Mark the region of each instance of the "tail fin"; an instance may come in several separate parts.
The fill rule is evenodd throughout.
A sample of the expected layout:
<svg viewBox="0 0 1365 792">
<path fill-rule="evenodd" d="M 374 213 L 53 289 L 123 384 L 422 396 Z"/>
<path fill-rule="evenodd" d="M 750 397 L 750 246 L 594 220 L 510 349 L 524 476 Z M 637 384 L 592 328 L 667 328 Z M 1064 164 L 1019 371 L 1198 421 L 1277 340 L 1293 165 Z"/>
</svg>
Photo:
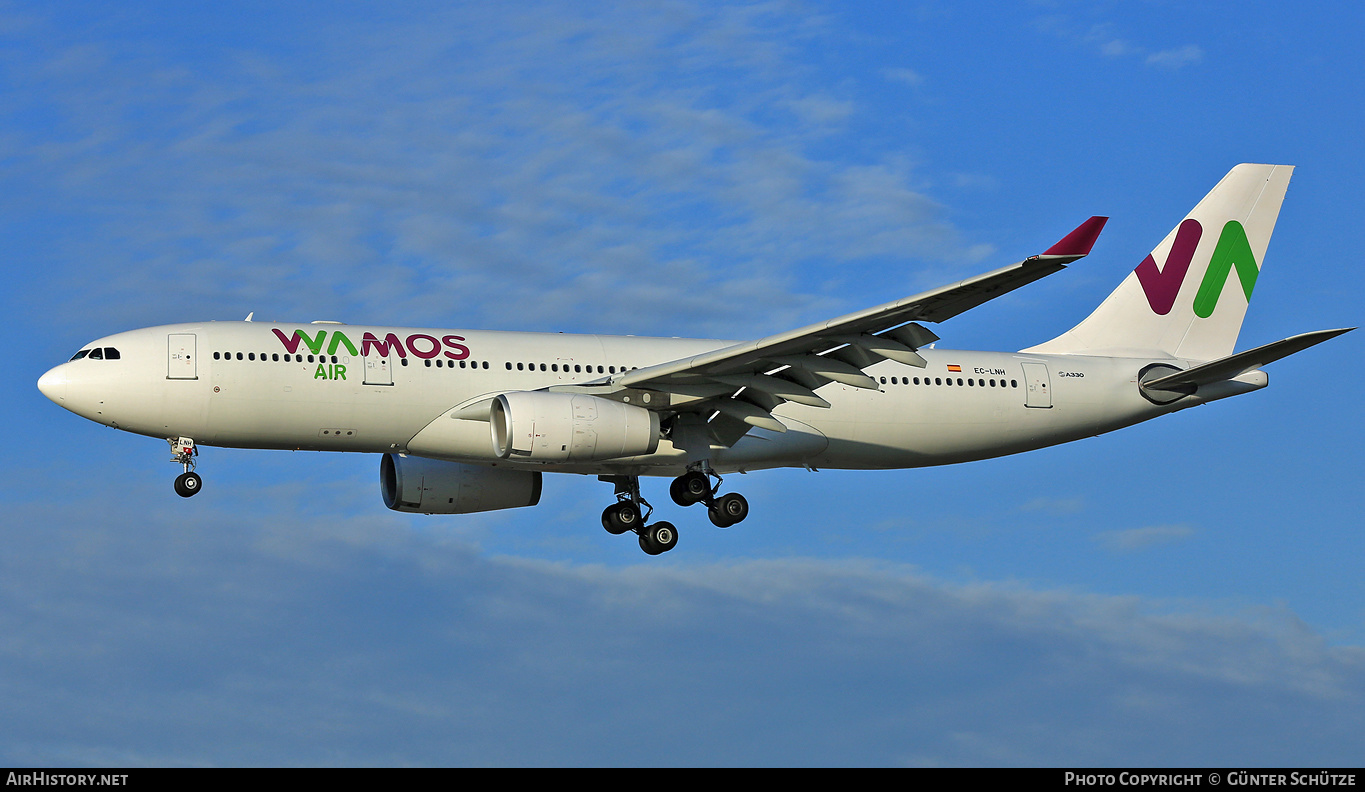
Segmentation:
<svg viewBox="0 0 1365 792">
<path fill-rule="evenodd" d="M 1290 165 L 1241 164 L 1234 167 L 1157 247 L 1087 319 L 1055 339 L 1022 351 L 1049 354 L 1084 354 L 1143 357 L 1171 357 L 1196 360 L 1214 360 L 1232 353 L 1293 169 Z"/>
</svg>

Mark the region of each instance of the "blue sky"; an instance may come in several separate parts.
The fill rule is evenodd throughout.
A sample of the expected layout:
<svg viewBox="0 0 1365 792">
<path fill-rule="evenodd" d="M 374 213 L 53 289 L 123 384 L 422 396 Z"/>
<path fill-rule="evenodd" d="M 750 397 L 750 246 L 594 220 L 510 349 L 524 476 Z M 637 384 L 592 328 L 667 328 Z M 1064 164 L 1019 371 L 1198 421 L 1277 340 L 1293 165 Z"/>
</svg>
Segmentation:
<svg viewBox="0 0 1365 792">
<path fill-rule="evenodd" d="M 0 506 L 0 762 L 15 764 L 861 765 L 1356 764 L 1365 746 L 1365 588 L 1361 575 L 1362 337 L 1356 332 L 1272 366 L 1270 388 L 1099 438 L 1012 458 L 937 469 L 870 473 L 771 471 L 726 479 L 754 508 L 745 524 L 718 531 L 696 512 L 660 506 L 683 533 L 677 550 L 655 559 L 597 524 L 610 489 L 590 478 L 550 477 L 539 508 L 463 518 L 407 517 L 382 508 L 374 457 L 204 449 L 202 495 L 177 499 L 164 444 L 88 424 L 43 399 L 33 382 L 90 338 L 163 322 L 240 318 L 745 338 L 798 326 L 1010 263 L 1041 250 L 1093 213 L 1113 217 L 1092 256 L 1061 273 L 937 327 L 942 347 L 1015 350 L 1050 338 L 1083 318 L 1232 165 L 1249 160 L 1298 166 L 1238 346 L 1244 349 L 1304 331 L 1360 324 L 1359 205 L 1363 12 L 1354 4 L 1214 6 L 1151 1 L 1122 3 L 583 4 L 238 4 L 199 10 L 172 3 L 0 3 L 0 212 L 7 259 L 1 303 L 12 356 Z M 654 481 L 645 496 L 667 504 L 666 482 Z"/>
</svg>

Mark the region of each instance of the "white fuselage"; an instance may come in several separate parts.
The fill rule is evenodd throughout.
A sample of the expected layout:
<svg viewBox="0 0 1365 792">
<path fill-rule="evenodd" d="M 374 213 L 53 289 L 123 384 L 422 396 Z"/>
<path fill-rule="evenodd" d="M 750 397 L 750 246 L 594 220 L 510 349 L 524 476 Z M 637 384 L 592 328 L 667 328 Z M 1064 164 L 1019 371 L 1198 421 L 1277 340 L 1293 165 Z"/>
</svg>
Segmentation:
<svg viewBox="0 0 1365 792">
<path fill-rule="evenodd" d="M 86 347 L 118 350 L 118 360 L 81 358 L 52 369 L 39 384 L 46 395 L 80 416 L 130 432 L 162 438 L 188 437 L 203 445 L 247 448 L 410 453 L 419 456 L 577 473 L 677 476 L 684 470 L 688 458 L 665 439 L 651 456 L 562 465 L 504 461 L 494 455 L 487 421 L 453 419 L 459 407 L 502 393 L 605 380 L 613 374 L 707 352 L 733 343 L 715 340 L 374 327 L 321 323 L 212 322 L 154 327 L 108 336 Z M 790 429 L 783 434 L 756 428 L 732 447 L 713 446 L 710 461 L 720 472 L 795 466 L 855 469 L 905 468 L 955 463 L 1016 453 L 1111 431 L 1203 401 L 1193 396 L 1162 407 L 1145 399 L 1136 384 L 1140 370 L 1153 361 L 1183 367 L 1184 361 L 923 349 L 925 369 L 885 360 L 865 369 L 880 385 L 879 391 L 833 383 L 818 389 L 828 409 L 784 402 L 772 414 Z"/>
</svg>

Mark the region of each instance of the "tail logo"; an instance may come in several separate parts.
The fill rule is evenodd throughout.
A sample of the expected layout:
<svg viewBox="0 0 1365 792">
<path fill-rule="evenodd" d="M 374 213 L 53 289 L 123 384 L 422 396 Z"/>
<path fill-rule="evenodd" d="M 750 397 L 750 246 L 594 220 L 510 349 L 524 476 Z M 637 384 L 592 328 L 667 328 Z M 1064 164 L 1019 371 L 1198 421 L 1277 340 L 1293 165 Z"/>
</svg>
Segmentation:
<svg viewBox="0 0 1365 792">
<path fill-rule="evenodd" d="M 1178 229 L 1164 269 L 1159 269 L 1152 255 L 1147 256 L 1135 271 L 1152 310 L 1159 315 L 1167 315 L 1172 308 L 1188 270 L 1202 233 L 1202 228 L 1197 220 L 1191 218 L 1182 222 Z"/>
<path fill-rule="evenodd" d="M 1242 224 L 1231 219 L 1224 226 L 1194 301 L 1194 313 L 1201 318 L 1209 318 L 1213 313 L 1225 283 L 1234 266 L 1248 303 L 1252 294 L 1259 270 Z M 1164 268 L 1159 269 L 1151 254 L 1134 270 L 1152 309 L 1158 315 L 1167 315 L 1172 309 L 1189 269 L 1202 234 L 1202 227 L 1196 219 L 1188 218 L 1180 224 Z"/>
</svg>

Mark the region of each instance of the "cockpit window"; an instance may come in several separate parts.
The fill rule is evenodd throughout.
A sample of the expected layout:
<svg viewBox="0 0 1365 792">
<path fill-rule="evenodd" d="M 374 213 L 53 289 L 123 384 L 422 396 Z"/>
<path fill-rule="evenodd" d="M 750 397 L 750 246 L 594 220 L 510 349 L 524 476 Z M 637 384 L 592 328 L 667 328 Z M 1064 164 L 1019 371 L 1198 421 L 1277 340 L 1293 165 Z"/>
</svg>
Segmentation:
<svg viewBox="0 0 1365 792">
<path fill-rule="evenodd" d="M 121 355 L 118 349 L 113 347 L 83 349 L 76 353 L 69 361 L 73 361 L 85 358 L 93 360 L 117 360 L 121 359 Z"/>
</svg>

